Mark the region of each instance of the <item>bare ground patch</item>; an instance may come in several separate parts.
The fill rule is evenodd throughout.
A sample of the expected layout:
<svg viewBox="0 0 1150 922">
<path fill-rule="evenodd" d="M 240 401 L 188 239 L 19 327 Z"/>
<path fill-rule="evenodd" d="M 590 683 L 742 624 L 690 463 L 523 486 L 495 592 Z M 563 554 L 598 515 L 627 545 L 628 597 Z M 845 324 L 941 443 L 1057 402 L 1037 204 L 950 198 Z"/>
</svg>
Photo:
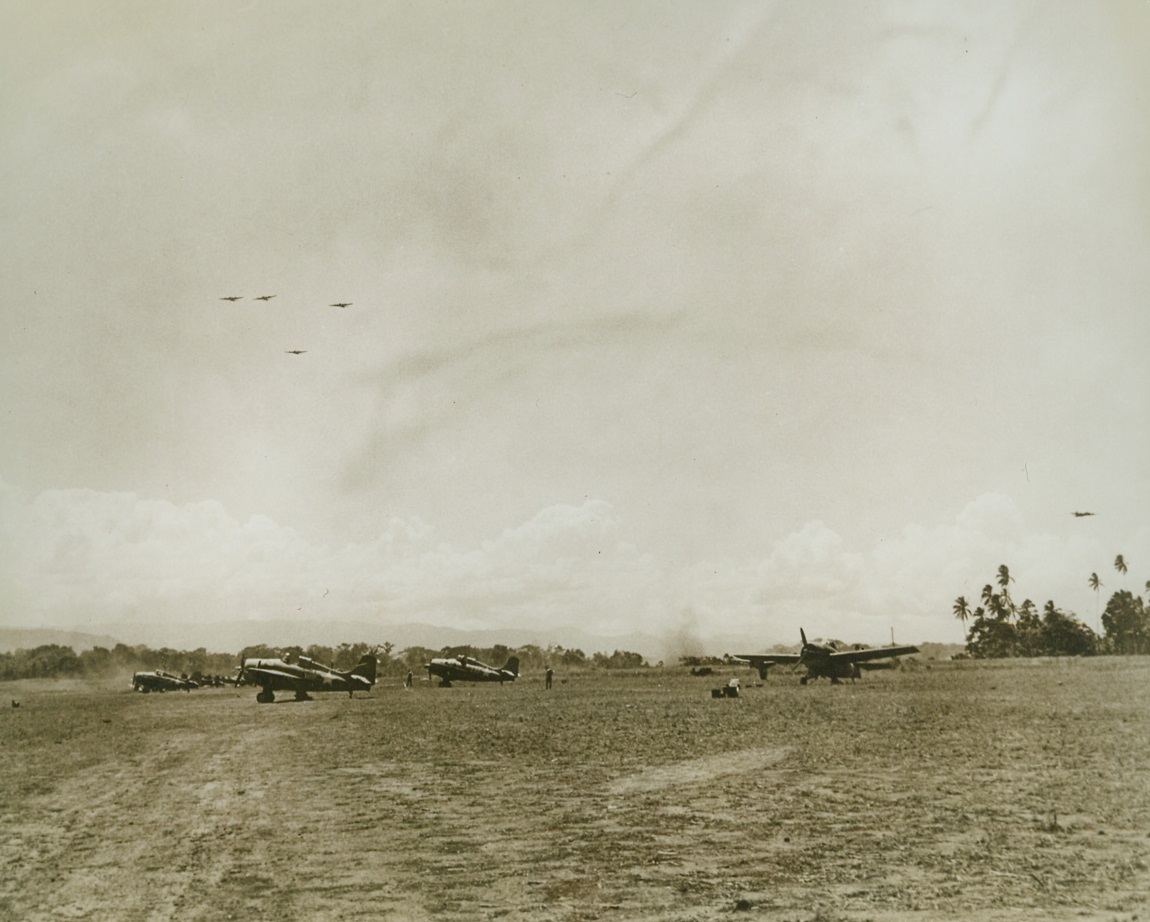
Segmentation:
<svg viewBox="0 0 1150 922">
<path fill-rule="evenodd" d="M 855 686 L 801 688 L 785 675 L 730 701 L 712 701 L 697 680 L 673 671 L 630 676 L 574 676 L 548 694 L 539 684 L 454 689 L 381 687 L 368 698 L 326 696 L 309 703 L 258 707 L 248 691 L 204 690 L 185 696 L 140 696 L 125 690 L 21 686 L 21 706 L 0 715 L 6 757 L 0 765 L 0 917 L 18 919 L 302 918 L 481 919 L 918 919 L 1129 919 L 1145 913 L 1150 871 L 1150 662 L 1101 660 L 1062 666 L 943 669 L 870 677 Z"/>
</svg>

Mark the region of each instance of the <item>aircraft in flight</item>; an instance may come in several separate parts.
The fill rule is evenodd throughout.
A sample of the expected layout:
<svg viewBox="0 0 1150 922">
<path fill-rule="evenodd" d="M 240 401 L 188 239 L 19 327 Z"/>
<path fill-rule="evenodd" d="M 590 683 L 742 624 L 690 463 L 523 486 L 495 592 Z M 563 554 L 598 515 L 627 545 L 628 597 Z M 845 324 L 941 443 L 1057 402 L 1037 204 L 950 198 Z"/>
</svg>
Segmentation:
<svg viewBox="0 0 1150 922">
<path fill-rule="evenodd" d="M 305 354 L 307 350 L 285 350 L 285 354 L 291 354 L 296 355 Z"/>
<path fill-rule="evenodd" d="M 1096 514 L 1088 511 L 1075 511 L 1070 514 L 1076 517 L 1082 517 L 1093 516 Z"/>
<path fill-rule="evenodd" d="M 440 676 L 440 687 L 451 687 L 453 681 L 494 682 L 516 681 L 519 674 L 519 659 L 514 656 L 510 657 L 504 667 L 497 669 L 461 653 L 454 656 L 441 658 L 434 658 L 426 666 L 430 680 L 432 676 Z"/>
<path fill-rule="evenodd" d="M 199 687 L 197 683 L 187 678 L 179 676 L 160 670 L 144 671 L 134 673 L 132 681 L 133 689 L 144 693 L 183 690 L 189 693 L 192 688 Z"/>
<path fill-rule="evenodd" d="M 339 302 L 328 305 L 332 307 L 342 308 L 346 308 L 352 306 L 352 302 Z"/>
<path fill-rule="evenodd" d="M 919 652 L 916 646 L 893 646 L 877 648 L 837 650 L 832 646 L 808 642 L 804 630 L 800 628 L 802 645 L 799 653 L 763 654 L 750 654 L 734 655 L 734 659 L 745 662 L 758 670 L 761 678 L 766 679 L 770 666 L 787 664 L 804 666 L 808 673 L 800 678 L 800 683 L 804 685 L 811 679 L 821 677 L 829 678 L 833 684 L 838 684 L 840 679 L 849 678 L 853 680 L 859 678 L 861 669 L 890 668 L 890 663 L 874 663 L 870 661 L 911 654 Z"/>
<path fill-rule="evenodd" d="M 267 295 L 257 296 L 253 299 L 263 301 L 269 301 L 277 296 L 274 294 Z"/>
<path fill-rule="evenodd" d="M 243 296 L 224 296 L 219 299 L 224 300 L 234 302 L 242 299 Z"/>
<path fill-rule="evenodd" d="M 347 691 L 351 698 L 355 690 L 369 691 L 376 681 L 377 661 L 373 654 L 365 654 L 354 668 L 346 672 L 322 665 L 302 655 L 285 658 L 241 658 L 241 665 L 235 684 L 258 685 L 261 689 L 255 699 L 260 703 L 272 703 L 276 690 L 293 692 L 297 701 L 311 700 L 309 692 Z"/>
</svg>

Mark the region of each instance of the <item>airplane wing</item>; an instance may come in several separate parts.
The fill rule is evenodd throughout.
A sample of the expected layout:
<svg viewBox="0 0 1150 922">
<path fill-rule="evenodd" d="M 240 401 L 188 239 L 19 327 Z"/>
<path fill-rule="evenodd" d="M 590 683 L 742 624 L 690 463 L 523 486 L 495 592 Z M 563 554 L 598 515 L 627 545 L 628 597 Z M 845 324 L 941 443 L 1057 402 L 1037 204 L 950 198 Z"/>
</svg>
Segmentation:
<svg viewBox="0 0 1150 922">
<path fill-rule="evenodd" d="M 244 675 L 254 677 L 254 684 L 259 684 L 259 678 L 276 679 L 281 679 L 289 681 L 299 681 L 301 676 L 279 670 L 271 669 L 264 667 L 246 667 L 244 670 Z"/>
<path fill-rule="evenodd" d="M 747 662 L 754 666 L 758 666 L 760 663 L 777 664 L 794 664 L 799 662 L 801 655 L 797 653 L 793 654 L 781 653 L 783 654 L 732 654 L 733 658 L 742 661 Z"/>
<path fill-rule="evenodd" d="M 896 647 L 874 648 L 870 649 L 841 651 L 835 652 L 830 655 L 831 661 L 861 662 L 871 660 L 912 654 L 919 652 L 917 647 L 911 646 L 898 646 Z"/>
</svg>

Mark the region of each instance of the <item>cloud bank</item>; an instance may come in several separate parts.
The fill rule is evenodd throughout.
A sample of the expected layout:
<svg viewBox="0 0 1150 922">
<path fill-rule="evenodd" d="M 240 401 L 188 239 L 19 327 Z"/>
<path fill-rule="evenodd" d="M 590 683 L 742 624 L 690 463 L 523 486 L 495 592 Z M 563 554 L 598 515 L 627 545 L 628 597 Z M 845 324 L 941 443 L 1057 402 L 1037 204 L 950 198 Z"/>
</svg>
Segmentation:
<svg viewBox="0 0 1150 922">
<path fill-rule="evenodd" d="M 713 560 L 676 570 L 633 541 L 630 530 L 608 501 L 543 507 L 527 521 L 469 547 L 452 546 L 421 520 L 392 518 L 369 541 L 336 545 L 319 543 L 262 515 L 234 518 L 218 501 L 178 504 L 122 493 L 53 489 L 31 495 L 5 483 L 0 494 L 2 509 L 0 592 L 5 623 L 70 627 L 121 621 L 179 625 L 231 620 L 326 619 L 394 624 L 414 621 L 464 629 L 515 628 L 536 632 L 575 626 L 606 636 L 639 630 L 705 647 L 707 637 L 735 632 L 753 633 L 767 643 L 791 639 L 800 625 L 820 634 L 882 641 L 893 628 L 904 641 L 960 639 L 949 607 L 960 593 L 973 600 L 1003 562 L 1016 577 L 1015 595 L 1042 603 L 1050 598 L 1092 623 L 1096 602 L 1085 583 L 1092 570 L 1121 589 L 1107 574 L 1116 552 L 1127 556 L 1138 588 L 1139 561 L 1150 563 L 1150 529 L 1142 529 L 1121 549 L 1103 548 L 1091 537 L 1062 538 L 1032 532 L 1014 501 L 997 494 L 983 495 L 959 510 L 950 524 L 933 528 L 910 527 L 869 547 L 852 547 L 823 521 L 810 521 L 757 555 L 740 560 Z"/>
</svg>

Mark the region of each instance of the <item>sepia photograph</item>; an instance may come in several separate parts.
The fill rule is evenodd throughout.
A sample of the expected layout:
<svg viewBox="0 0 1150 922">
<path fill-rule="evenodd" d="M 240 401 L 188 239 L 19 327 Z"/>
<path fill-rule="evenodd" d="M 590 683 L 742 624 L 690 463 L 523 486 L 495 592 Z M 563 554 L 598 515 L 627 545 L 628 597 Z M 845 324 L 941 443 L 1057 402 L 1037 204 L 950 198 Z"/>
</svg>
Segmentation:
<svg viewBox="0 0 1150 922">
<path fill-rule="evenodd" d="M 47 920 L 763 920 L 767 922 L 1134 922 L 1150 913 L 1150 4 L 1141 1 L 625 0 L 9 1 L 0 7 L 0 159 L 4 290 L 0 385 L 0 919 Z"/>
</svg>

